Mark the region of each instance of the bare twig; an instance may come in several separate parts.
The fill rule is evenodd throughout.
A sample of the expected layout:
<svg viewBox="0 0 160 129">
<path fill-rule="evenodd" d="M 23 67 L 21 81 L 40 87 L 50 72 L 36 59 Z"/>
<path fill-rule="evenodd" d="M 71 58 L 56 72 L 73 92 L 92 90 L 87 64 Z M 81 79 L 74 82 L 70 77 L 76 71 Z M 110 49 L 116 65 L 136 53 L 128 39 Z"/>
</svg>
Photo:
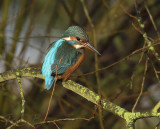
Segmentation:
<svg viewBox="0 0 160 129">
<path fill-rule="evenodd" d="M 58 128 L 56 129 L 60 129 L 58 125 L 57 125 L 55 121 L 53 121 L 53 124 Z"/>
<path fill-rule="evenodd" d="M 149 59 L 147 57 L 145 64 L 144 74 L 143 77 L 141 85 L 141 89 L 139 94 L 134 105 L 132 109 L 132 111 L 133 113 L 135 109 L 140 98 L 143 92 L 144 84 L 146 74 L 148 66 L 148 61 Z"/>
<path fill-rule="evenodd" d="M 151 14 L 149 9 L 148 8 L 147 4 L 145 2 L 145 7 L 147 11 L 151 21 L 156 32 L 159 39 L 160 39 L 160 33 L 159 33 L 156 25 Z"/>
<path fill-rule="evenodd" d="M 0 119 L 4 120 L 7 124 L 8 121 L 10 124 L 14 124 L 14 122 L 4 117 L 5 116 L 0 116 Z M 17 125 L 16 124 L 16 126 L 17 126 Z"/>
<path fill-rule="evenodd" d="M 54 83 L 51 95 L 49 102 L 48 107 L 44 120 L 45 121 L 48 115 L 51 103 L 53 96 L 54 90 L 55 92 L 55 87 L 57 80 L 57 72 L 63 58 L 63 57 L 59 60 L 59 64 L 57 65 L 56 66 L 56 74 L 54 79 Z"/>
<path fill-rule="evenodd" d="M 33 125 L 27 121 L 23 119 L 21 119 L 17 121 L 5 129 L 10 129 L 15 126 L 16 126 L 20 123 L 24 123 L 35 129 L 34 125 Z"/>
<path fill-rule="evenodd" d="M 55 87 L 57 79 L 55 78 L 53 87 L 51 95 L 48 106 L 46 114 L 44 118 L 44 121 L 46 121 L 49 111 L 51 104 L 52 99 L 54 91 L 55 91 Z"/>
</svg>

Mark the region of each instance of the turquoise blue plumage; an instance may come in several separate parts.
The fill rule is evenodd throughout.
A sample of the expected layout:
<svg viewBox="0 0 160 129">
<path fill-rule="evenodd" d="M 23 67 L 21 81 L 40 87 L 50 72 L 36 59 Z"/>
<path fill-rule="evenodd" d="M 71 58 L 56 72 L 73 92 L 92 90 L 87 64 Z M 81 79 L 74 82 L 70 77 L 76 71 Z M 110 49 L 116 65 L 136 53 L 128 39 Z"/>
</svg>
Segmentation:
<svg viewBox="0 0 160 129">
<path fill-rule="evenodd" d="M 62 75 L 62 77 L 61 79 L 65 78 L 64 80 L 73 72 L 78 68 L 80 64 L 83 60 L 84 56 L 84 47 L 86 47 L 98 53 L 99 55 L 99 52 L 92 46 L 88 43 L 88 37 L 86 33 L 81 27 L 77 26 L 72 26 L 68 28 L 62 36 L 62 38 L 52 44 L 48 50 L 43 62 L 42 69 L 42 74 L 45 79 L 45 84 L 44 88 L 48 90 L 51 88 L 54 82 L 55 77 L 56 73 L 60 76 Z M 58 66 L 58 69 L 55 67 Z"/>
<path fill-rule="evenodd" d="M 54 47 L 51 47 L 47 53 L 44 59 L 44 61 L 42 67 L 42 74 L 45 78 L 45 89 L 50 89 L 53 84 L 54 80 L 54 76 L 51 76 L 52 72 L 51 67 L 52 65 L 55 61 L 55 55 L 58 49 L 62 44 L 61 40 L 58 40 L 54 45 Z"/>
<path fill-rule="evenodd" d="M 42 74 L 45 78 L 45 89 L 50 89 L 53 84 L 54 80 L 54 76 L 51 76 L 55 74 L 56 74 L 56 65 L 59 66 L 57 70 L 57 74 L 62 74 L 63 73 L 76 62 L 77 58 L 79 57 L 81 53 L 78 51 L 64 40 L 62 39 L 61 39 L 56 42 L 50 47 L 48 52 L 45 57 L 44 60 L 42 68 Z M 61 58 L 63 58 L 60 64 L 59 63 L 59 62 Z"/>
</svg>

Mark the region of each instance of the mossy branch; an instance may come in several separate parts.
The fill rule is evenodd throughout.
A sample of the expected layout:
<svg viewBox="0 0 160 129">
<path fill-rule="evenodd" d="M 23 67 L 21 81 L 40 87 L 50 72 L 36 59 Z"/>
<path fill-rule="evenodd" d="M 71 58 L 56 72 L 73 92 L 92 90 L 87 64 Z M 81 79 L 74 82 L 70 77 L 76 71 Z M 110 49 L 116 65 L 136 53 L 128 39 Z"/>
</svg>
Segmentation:
<svg viewBox="0 0 160 129">
<path fill-rule="evenodd" d="M 10 71 L 6 71 L 6 72 L 0 74 L 0 82 L 1 82 L 9 80 L 16 79 L 16 76 L 27 77 L 35 77 L 39 78 L 44 79 L 41 73 L 41 69 L 39 68 L 18 68 L 20 69 L 15 69 Z"/>
<path fill-rule="evenodd" d="M 149 47 L 149 50 L 154 54 L 158 61 L 160 61 L 160 56 L 158 52 L 157 53 L 153 45 L 155 43 L 153 42 L 152 41 L 148 39 L 148 36 L 144 29 L 145 29 L 145 25 L 142 20 L 142 17 L 141 17 L 139 8 L 137 2 L 137 0 L 135 0 L 135 7 L 137 15 L 137 21 L 140 27 L 143 34 L 144 41 L 146 42 Z M 151 16 L 150 12 L 149 14 L 150 17 L 152 20 Z M 152 21 L 151 19 L 152 23 L 155 23 L 153 21 L 153 19 Z M 152 25 L 156 26 L 154 24 Z M 146 11 L 148 11 L 149 13 L 149 10 Z M 147 7 L 145 8 L 147 9 Z"/>
<path fill-rule="evenodd" d="M 63 86 L 68 89 L 78 94 L 86 99 L 91 102 L 99 106 L 99 102 L 101 102 L 101 104 L 102 108 L 110 112 L 111 112 L 125 120 L 127 129 L 134 129 L 134 124 L 136 120 L 141 118 L 156 117 L 160 117 L 160 113 L 158 111 L 159 107 L 160 109 L 159 103 L 160 103 L 159 101 L 152 110 L 151 112 L 133 112 L 133 113 L 128 111 L 113 103 L 105 99 L 100 98 L 100 96 L 96 94 L 96 93 L 81 85 L 70 80 L 69 81 L 63 82 L 62 83 Z M 41 69 L 39 68 L 23 68 L 21 69 L 17 69 L 10 71 L 5 72 L 0 74 L 0 82 L 7 81 L 7 80 L 16 79 L 17 76 L 22 77 L 35 77 L 39 78 L 44 79 L 41 74 Z"/>
</svg>

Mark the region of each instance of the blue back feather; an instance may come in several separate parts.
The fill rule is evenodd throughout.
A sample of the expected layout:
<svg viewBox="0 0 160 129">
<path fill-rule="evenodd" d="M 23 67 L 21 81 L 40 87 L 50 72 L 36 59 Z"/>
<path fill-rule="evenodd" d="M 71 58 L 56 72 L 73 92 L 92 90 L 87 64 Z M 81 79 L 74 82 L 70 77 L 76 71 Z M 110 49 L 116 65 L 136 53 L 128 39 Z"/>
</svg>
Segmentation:
<svg viewBox="0 0 160 129">
<path fill-rule="evenodd" d="M 51 67 L 55 60 L 56 51 L 58 50 L 58 49 L 62 44 L 64 40 L 62 39 L 58 40 L 54 45 L 55 46 L 50 48 L 50 49 L 46 55 L 44 59 L 43 65 L 42 68 L 42 74 L 45 78 L 45 89 L 50 89 L 52 86 L 54 81 L 54 77 L 50 75 L 53 73 L 52 72 Z"/>
<path fill-rule="evenodd" d="M 57 73 L 58 74 L 62 74 L 70 67 L 75 64 L 77 60 L 81 54 L 82 51 L 80 49 L 79 51 L 75 49 L 72 45 L 77 43 L 79 42 L 71 41 L 66 41 L 62 39 L 60 39 L 51 46 L 45 57 L 42 68 L 42 74 L 45 78 L 45 89 L 49 89 L 48 90 L 52 87 L 54 81 L 54 77 L 53 75 Z M 59 66 L 57 71 L 56 69 L 56 65 Z M 59 63 L 60 59 L 62 59 L 60 65 Z"/>
</svg>

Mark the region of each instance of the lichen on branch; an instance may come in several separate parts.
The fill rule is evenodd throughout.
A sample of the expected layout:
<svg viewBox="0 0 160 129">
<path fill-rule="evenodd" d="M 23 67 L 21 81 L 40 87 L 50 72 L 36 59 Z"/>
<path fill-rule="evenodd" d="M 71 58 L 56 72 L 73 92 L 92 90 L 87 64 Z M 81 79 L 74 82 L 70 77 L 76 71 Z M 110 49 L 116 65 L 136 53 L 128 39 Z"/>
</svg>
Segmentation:
<svg viewBox="0 0 160 129">
<path fill-rule="evenodd" d="M 62 83 L 63 87 L 64 87 L 74 92 L 91 102 L 97 105 L 102 107 L 104 109 L 120 117 L 125 120 L 127 129 L 134 129 L 134 124 L 137 119 L 152 117 L 160 117 L 160 113 L 158 111 L 159 107 L 160 108 L 159 104 L 160 102 L 157 103 L 150 112 L 130 112 L 111 102 L 107 100 L 102 98 L 97 94 L 89 89 L 77 83 L 70 80 L 67 81 L 63 82 Z M 7 80 L 16 79 L 18 75 L 18 77 L 35 77 L 39 78 L 44 79 L 41 74 L 41 69 L 39 68 L 24 68 L 20 69 L 16 69 L 2 73 L 0 75 L 0 82 L 7 81 Z M 99 105 L 99 101 L 100 103 L 102 105 Z"/>
</svg>

